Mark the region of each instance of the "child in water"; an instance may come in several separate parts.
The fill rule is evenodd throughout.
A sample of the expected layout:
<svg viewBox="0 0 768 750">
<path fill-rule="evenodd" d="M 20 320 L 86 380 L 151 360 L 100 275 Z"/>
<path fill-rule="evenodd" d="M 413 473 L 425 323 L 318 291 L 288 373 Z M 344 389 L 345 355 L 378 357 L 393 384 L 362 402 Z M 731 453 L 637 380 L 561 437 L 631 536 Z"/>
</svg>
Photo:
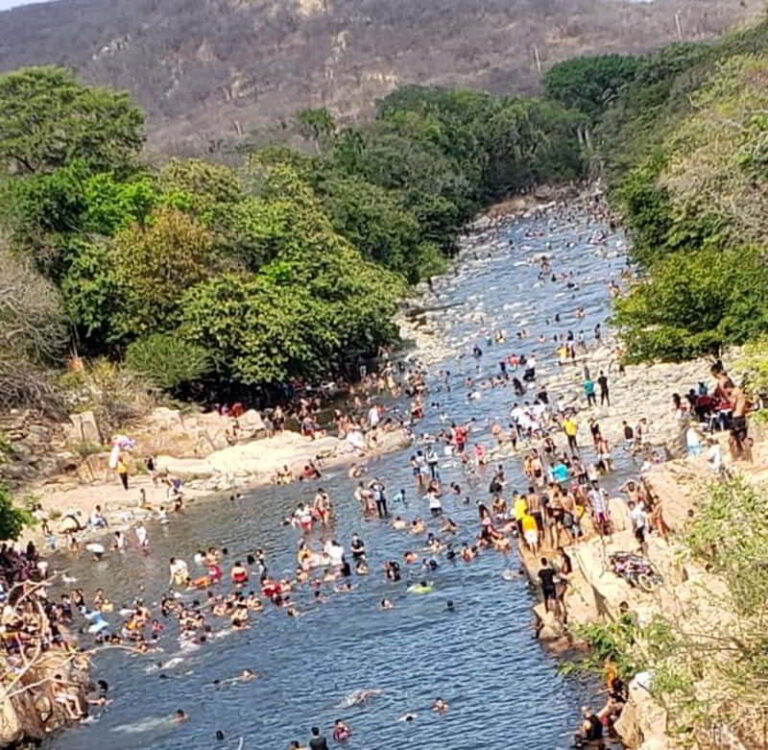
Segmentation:
<svg viewBox="0 0 768 750">
<path fill-rule="evenodd" d="M 335 720 L 332 736 L 335 742 L 343 742 L 347 740 L 350 734 L 350 728 L 340 719 Z"/>
</svg>

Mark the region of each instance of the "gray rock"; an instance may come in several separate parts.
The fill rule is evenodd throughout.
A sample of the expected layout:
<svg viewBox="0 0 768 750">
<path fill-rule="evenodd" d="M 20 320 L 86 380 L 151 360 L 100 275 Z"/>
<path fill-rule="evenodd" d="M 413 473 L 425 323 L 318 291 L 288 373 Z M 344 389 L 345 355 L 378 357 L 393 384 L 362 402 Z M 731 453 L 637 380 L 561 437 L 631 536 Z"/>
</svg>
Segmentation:
<svg viewBox="0 0 768 750">
<path fill-rule="evenodd" d="M 62 425 L 68 442 L 72 444 L 94 444 L 99 445 L 103 443 L 102 438 L 96 418 L 93 412 L 89 410 L 81 413 L 69 415 L 70 424 Z"/>
</svg>

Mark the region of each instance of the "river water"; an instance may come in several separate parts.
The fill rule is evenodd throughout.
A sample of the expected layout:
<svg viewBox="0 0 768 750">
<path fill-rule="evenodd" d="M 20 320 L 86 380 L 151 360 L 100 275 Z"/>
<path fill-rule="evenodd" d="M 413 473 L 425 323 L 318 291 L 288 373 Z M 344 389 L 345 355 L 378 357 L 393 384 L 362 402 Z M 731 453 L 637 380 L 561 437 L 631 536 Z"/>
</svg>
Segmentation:
<svg viewBox="0 0 768 750">
<path fill-rule="evenodd" d="M 47 745 L 56 750 L 152 750 L 237 748 L 242 737 L 244 750 L 283 750 L 294 739 L 307 740 L 311 725 L 320 725 L 329 736 L 331 721 L 341 716 L 354 730 L 348 748 L 372 750 L 410 747 L 433 750 L 513 747 L 519 750 L 567 749 L 582 704 L 594 698 L 592 684 L 558 675 L 556 660 L 533 639 L 531 607 L 535 600 L 524 579 L 504 580 L 502 570 L 518 567 L 516 559 L 487 551 L 471 564 L 443 562 L 433 575 L 434 593 L 418 596 L 406 593 L 407 577 L 424 577 L 415 569 L 398 584 L 387 582 L 381 569 L 385 559 L 397 559 L 416 542 L 377 520 L 362 520 L 353 494 L 354 484 L 340 468 L 319 483 L 331 493 L 337 518 L 333 536 L 347 546 L 352 532 L 359 532 L 366 543 L 372 575 L 354 579 L 359 588 L 347 594 L 331 594 L 329 603 L 313 604 L 306 589 L 295 596 L 304 616 L 294 619 L 272 606 L 252 618 L 251 628 L 218 638 L 197 651 L 180 652 L 174 624 L 161 636 L 162 654 L 134 655 L 109 650 L 95 658 L 94 677 L 108 680 L 113 701 L 96 721 L 55 736 Z M 486 373 L 498 372 L 498 361 L 507 353 L 536 351 L 541 381 L 555 364 L 551 344 L 538 345 L 537 335 L 583 329 L 590 340 L 594 326 L 611 312 L 606 277 L 616 276 L 624 261 L 622 237 L 580 211 L 569 219 L 554 216 L 516 221 L 475 238 L 457 273 L 434 281 L 440 303 L 459 305 L 445 312 L 442 335 L 468 352 L 476 341 L 485 352 L 480 364 Z M 280 524 L 300 500 L 311 500 L 316 484 L 256 489 L 235 502 L 224 500 L 193 505 L 166 526 L 148 524 L 152 554 L 144 557 L 134 549 L 95 564 L 82 559 L 69 567 L 87 592 L 102 586 L 117 605 L 132 601 L 140 584 L 145 602 L 158 602 L 167 585 L 168 558 L 179 554 L 191 565 L 194 552 L 211 544 L 229 548 L 229 563 L 257 547 L 266 549 L 271 574 L 292 574 L 298 533 Z M 475 416 L 478 435 L 490 446 L 489 418 L 507 416 L 514 400 L 512 388 L 485 390 L 480 401 L 468 402 L 460 374 L 476 367 L 470 356 L 440 364 L 454 373 L 452 392 L 431 393 L 429 400 L 441 402 L 416 429 L 437 433 L 441 410 L 460 420 Z M 474 501 L 485 498 L 489 474 L 471 483 L 458 465 L 441 467 L 443 482 L 459 482 L 463 496 L 444 496 L 444 512 L 461 525 L 457 540 L 470 539 L 479 529 Z M 418 496 L 408 462 L 411 451 L 402 451 L 371 461 L 369 474 L 384 478 L 391 498 L 398 487 L 406 488 L 408 505 L 389 509 L 408 518 L 428 515 L 424 501 Z M 526 262 L 541 252 L 554 256 L 555 271 L 574 270 L 581 288 L 537 280 L 538 268 Z M 339 708 L 344 696 L 361 687 L 383 691 L 363 707 Z M 264 675 L 253 681 L 214 690 L 212 680 L 232 678 L 246 666 Z M 487 346 L 483 329 L 505 328 L 507 344 Z M 161 719 L 181 707 L 191 718 L 178 727 Z M 428 708 L 437 695 L 451 704 L 448 713 L 436 716 Z M 518 459 L 505 459 L 507 474 L 523 486 Z M 176 666 L 157 672 L 154 662 L 182 656 Z M 384 595 L 395 601 L 396 609 L 382 612 L 376 606 Z M 595 246 L 587 240 L 601 230 L 609 235 L 605 245 Z M 522 325 L 532 336 L 519 342 L 513 334 Z M 586 318 L 577 321 L 572 314 L 578 305 L 585 308 Z M 397 721 L 406 711 L 417 715 L 411 723 Z M 545 326 L 556 311 L 563 323 Z M 455 601 L 455 612 L 445 610 L 448 599 Z M 620 462 L 618 479 L 630 466 Z M 217 728 L 226 734 L 222 742 L 215 738 Z M 106 616 L 117 624 L 117 613 Z"/>
</svg>

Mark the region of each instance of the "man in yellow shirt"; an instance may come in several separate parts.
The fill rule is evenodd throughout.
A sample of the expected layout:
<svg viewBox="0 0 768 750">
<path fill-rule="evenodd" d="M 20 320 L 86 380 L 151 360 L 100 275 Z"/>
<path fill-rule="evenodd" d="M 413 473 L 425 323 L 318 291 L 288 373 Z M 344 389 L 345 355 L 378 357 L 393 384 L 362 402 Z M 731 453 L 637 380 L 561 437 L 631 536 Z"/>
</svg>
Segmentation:
<svg viewBox="0 0 768 750">
<path fill-rule="evenodd" d="M 570 416 L 565 418 L 562 425 L 563 429 L 568 441 L 569 448 L 574 452 L 578 452 L 578 446 L 576 437 L 578 432 L 578 423 Z"/>
<path fill-rule="evenodd" d="M 128 469 L 126 464 L 121 457 L 119 458 L 116 467 L 116 471 L 124 488 L 126 491 L 129 489 L 128 482 Z"/>
<path fill-rule="evenodd" d="M 538 542 L 538 531 L 536 521 L 534 517 L 526 512 L 523 517 L 521 523 L 523 531 L 523 538 L 526 545 L 532 553 L 537 554 L 539 549 Z"/>
</svg>

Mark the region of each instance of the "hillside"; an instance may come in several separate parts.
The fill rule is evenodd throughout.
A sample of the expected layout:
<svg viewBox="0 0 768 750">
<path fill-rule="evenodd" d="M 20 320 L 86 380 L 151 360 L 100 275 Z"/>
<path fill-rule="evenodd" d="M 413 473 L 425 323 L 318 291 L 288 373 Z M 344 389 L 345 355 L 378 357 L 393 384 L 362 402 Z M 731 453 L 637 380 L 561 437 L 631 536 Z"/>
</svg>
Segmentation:
<svg viewBox="0 0 768 750">
<path fill-rule="evenodd" d="M 72 67 L 82 79 L 131 91 L 149 115 L 152 145 L 177 152 L 212 150 L 222 140 L 274 126 L 300 108 L 324 106 L 343 118 L 357 116 L 398 85 L 411 82 L 479 88 L 499 93 L 536 90 L 541 69 L 574 55 L 607 52 L 639 52 L 679 38 L 701 41 L 754 16 L 763 6 L 762 0 L 657 0 L 651 3 L 608 0 L 275 0 L 62 0 L 55 3 L 28 6 L 0 13 L 0 72 L 44 62 Z"/>
</svg>

